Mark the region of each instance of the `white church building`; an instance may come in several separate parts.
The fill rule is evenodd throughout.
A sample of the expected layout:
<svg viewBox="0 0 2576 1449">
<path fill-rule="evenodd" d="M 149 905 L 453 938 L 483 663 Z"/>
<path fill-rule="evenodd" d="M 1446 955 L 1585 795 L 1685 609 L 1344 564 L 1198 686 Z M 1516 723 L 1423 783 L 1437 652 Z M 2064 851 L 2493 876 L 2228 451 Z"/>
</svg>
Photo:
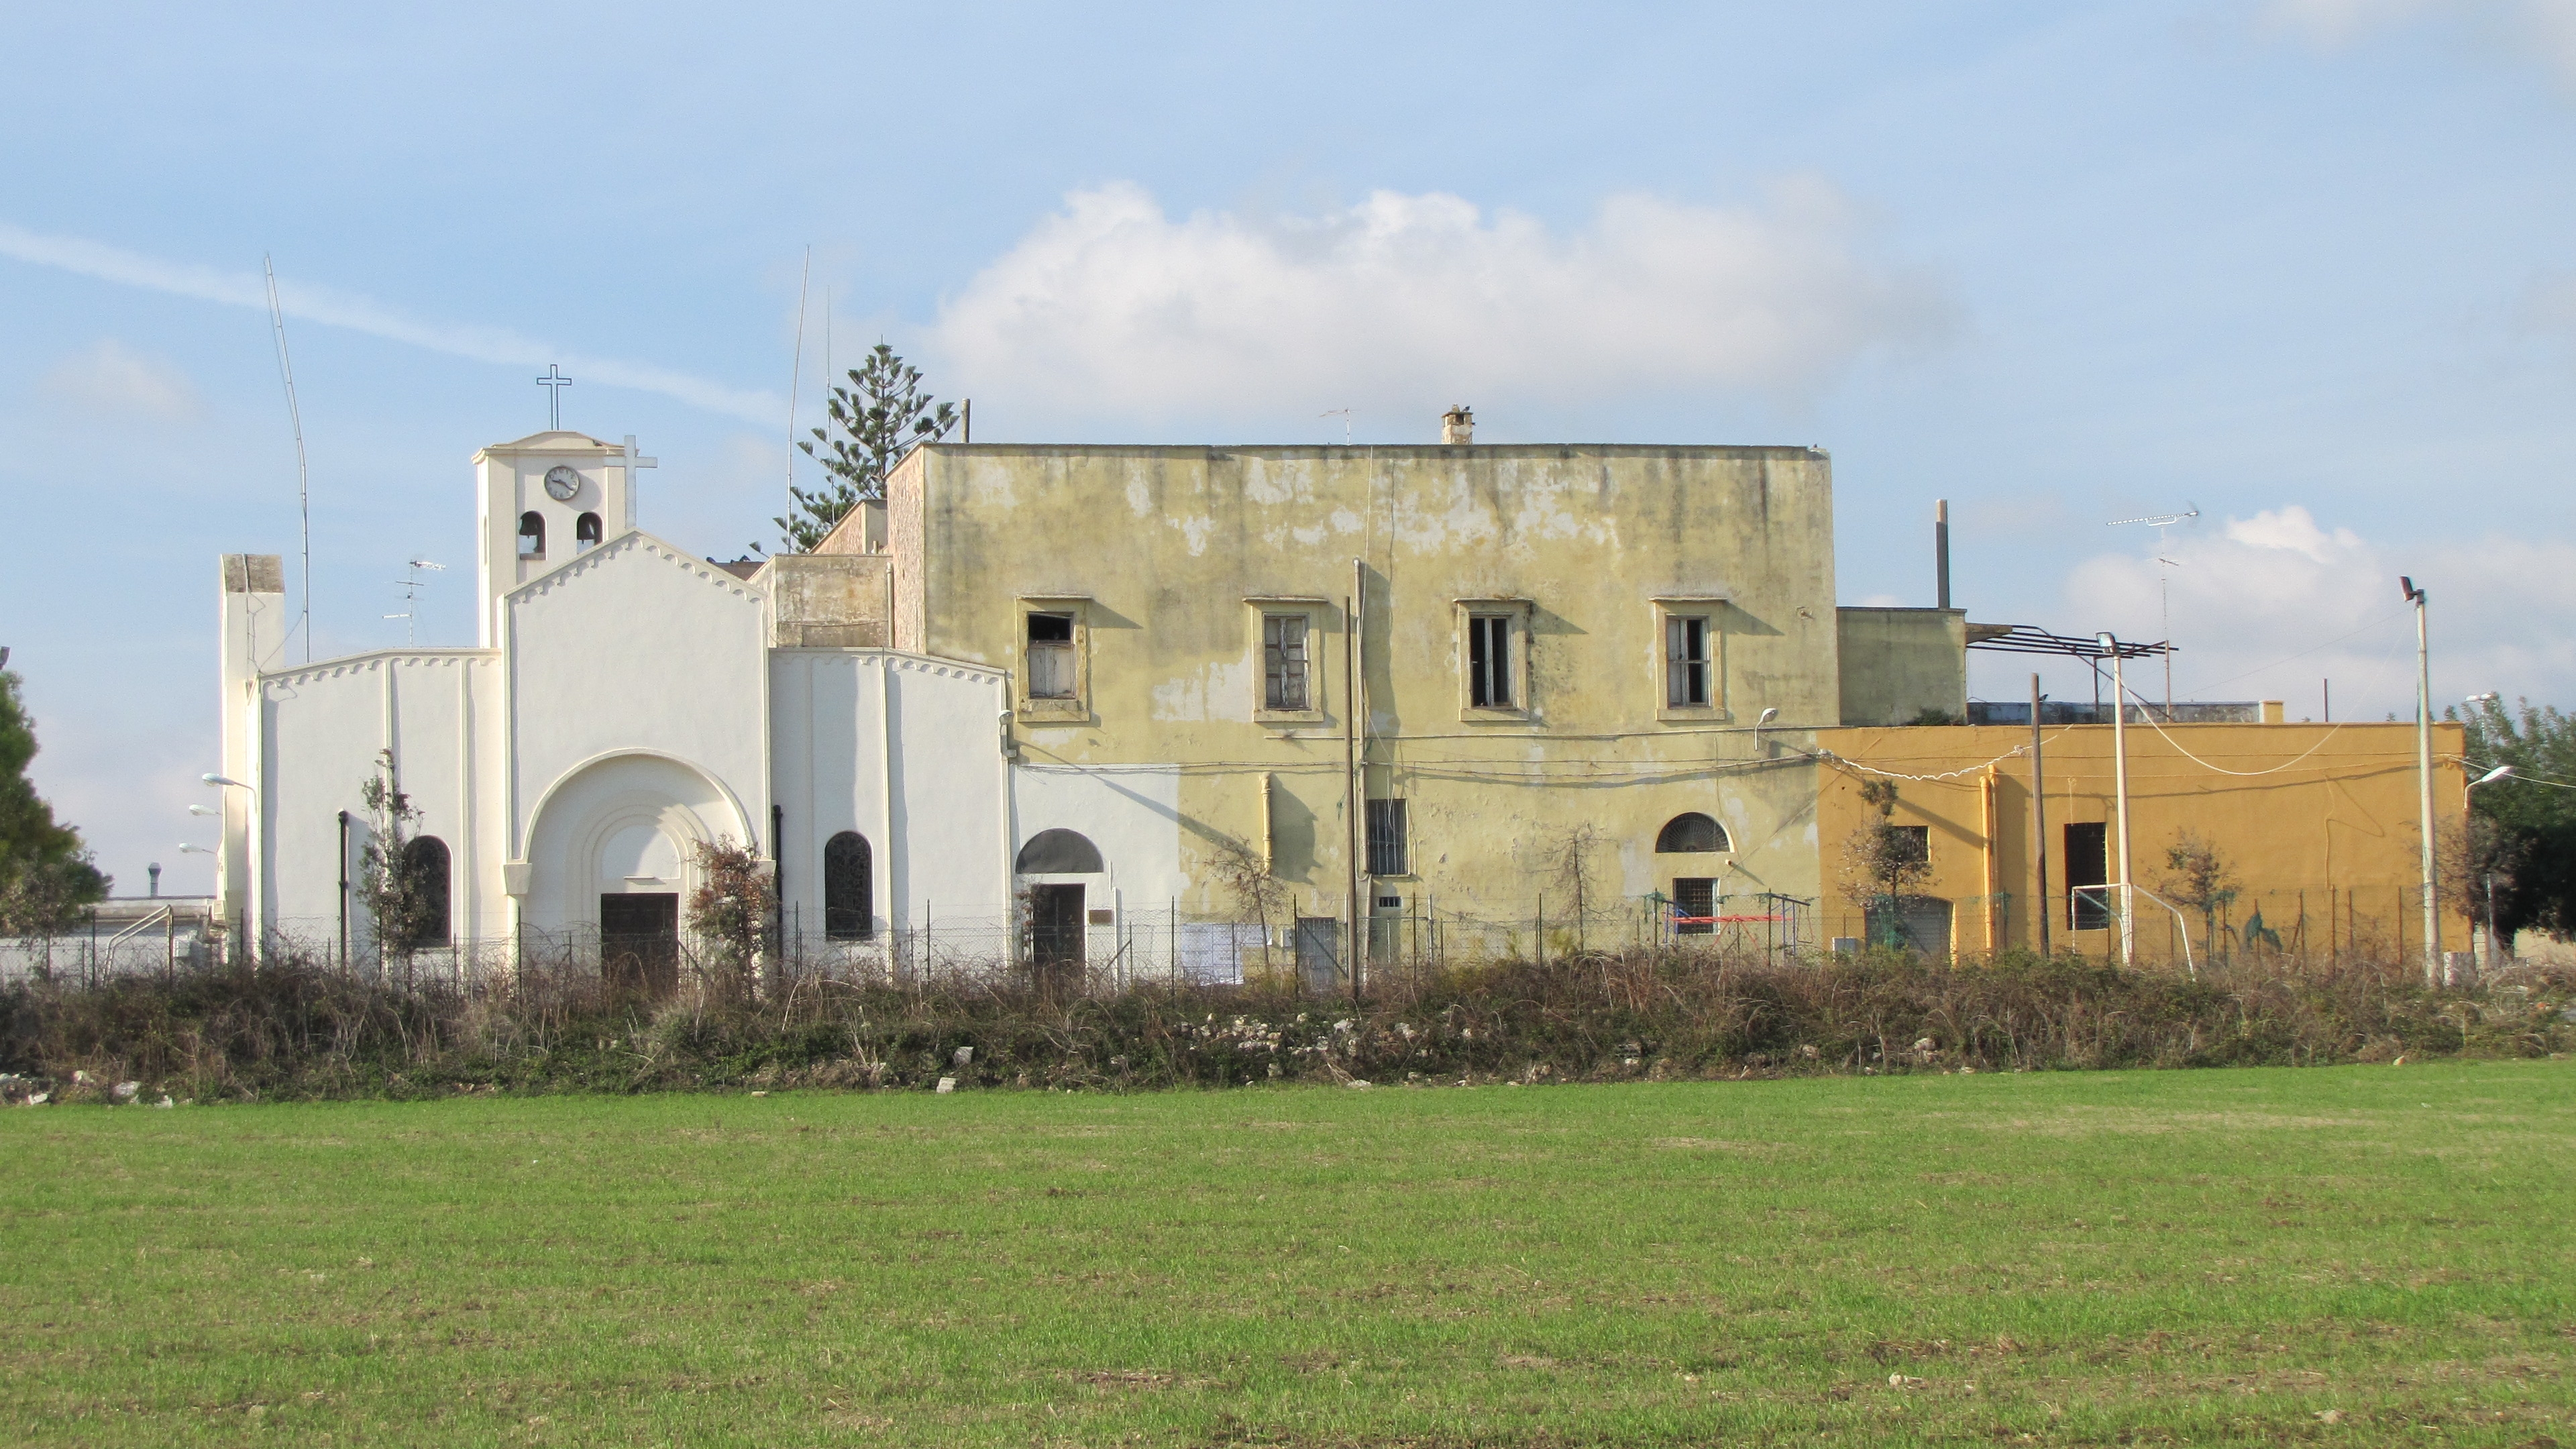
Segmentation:
<svg viewBox="0 0 2576 1449">
<path fill-rule="evenodd" d="M 353 886 L 369 828 L 361 791 L 386 762 L 420 814 L 411 858 L 446 894 L 423 944 L 582 942 L 600 935 L 676 938 L 696 879 L 698 842 L 746 843 L 777 874 L 783 927 L 824 948 L 865 957 L 915 923 L 1010 919 L 1014 890 L 1031 877 L 1090 886 L 1081 922 L 1113 929 L 1112 900 L 1162 901 L 1181 892 L 1176 826 L 1125 790 L 1072 778 L 1022 779 L 1009 755 L 1009 678 L 999 669 L 887 648 L 892 579 L 883 551 L 776 557 L 756 566 L 716 564 L 637 527 L 637 449 L 562 430 L 485 448 L 474 457 L 478 530 L 475 645 L 378 650 L 301 665 L 280 659 L 291 620 L 278 556 L 240 554 L 221 560 L 221 902 L 226 924 L 256 941 L 371 956 L 374 944 Z"/>
</svg>

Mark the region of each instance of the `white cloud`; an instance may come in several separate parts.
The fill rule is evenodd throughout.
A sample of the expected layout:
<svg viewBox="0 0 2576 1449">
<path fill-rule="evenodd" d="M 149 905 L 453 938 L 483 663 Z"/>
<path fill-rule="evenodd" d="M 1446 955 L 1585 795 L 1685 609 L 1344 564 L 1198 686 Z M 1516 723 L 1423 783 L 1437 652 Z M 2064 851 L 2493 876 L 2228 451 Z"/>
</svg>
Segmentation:
<svg viewBox="0 0 2576 1449">
<path fill-rule="evenodd" d="M 1783 182 L 1762 207 L 1717 209 L 1633 193 L 1606 199 L 1588 228 L 1564 234 L 1511 210 L 1488 214 L 1456 195 L 1375 192 L 1359 205 L 1299 218 L 1204 212 L 1174 219 L 1142 187 L 1123 183 L 1077 192 L 941 309 L 935 339 L 964 380 L 1053 411 L 1268 416 L 1359 401 L 1416 408 L 1501 395 L 1565 400 L 1712 388 L 1808 395 L 1867 354 L 1937 338 L 1951 317 L 1945 294 L 1921 272 L 1870 259 L 1853 209 L 1822 181 Z"/>
<path fill-rule="evenodd" d="M 2337 49 L 2428 16 L 2461 20 L 2512 55 L 2538 58 L 2568 84 L 2576 87 L 2576 0 L 2269 0 L 2262 8 L 2262 20 L 2272 28 L 2293 33 L 2323 48 Z"/>
<path fill-rule="evenodd" d="M 289 317 L 355 331 L 480 362 L 536 367 L 559 362 L 578 380 L 657 393 L 712 411 L 765 423 L 783 416 L 785 403 L 765 393 L 736 389 L 668 369 L 569 352 L 504 329 L 423 321 L 363 295 L 283 280 L 279 281 L 280 309 Z M 168 261 L 81 238 L 39 233 L 0 221 L 0 256 L 116 283 L 235 306 L 267 310 L 267 295 L 262 275 Z"/>
<path fill-rule="evenodd" d="M 2305 507 L 2287 506 L 2228 521 L 2213 534 L 2177 533 L 2158 551 L 2181 564 L 2168 570 L 2177 696 L 2210 699 L 2278 698 L 2292 701 L 2291 717 L 2314 714 L 2320 678 L 2332 678 L 2339 718 L 2411 713 L 2415 673 L 2413 616 L 2397 581 L 2405 573 L 2428 589 L 2436 705 L 2488 689 L 2565 704 L 2576 696 L 2576 541 L 2501 536 L 2470 543 L 2379 545 L 2350 530 L 2321 525 Z M 2128 639 L 2160 638 L 2159 566 L 2153 554 L 2095 557 L 2070 572 L 2064 591 L 2070 617 L 2102 621 Z M 2161 689 L 2160 669 L 2151 684 L 2132 677 L 2132 687 L 2151 697 Z"/>
<path fill-rule="evenodd" d="M 200 394 L 187 374 L 169 360 L 140 354 L 110 337 L 59 362 L 39 384 L 46 395 L 81 410 L 114 420 L 174 423 L 190 421 L 202 413 Z"/>
</svg>

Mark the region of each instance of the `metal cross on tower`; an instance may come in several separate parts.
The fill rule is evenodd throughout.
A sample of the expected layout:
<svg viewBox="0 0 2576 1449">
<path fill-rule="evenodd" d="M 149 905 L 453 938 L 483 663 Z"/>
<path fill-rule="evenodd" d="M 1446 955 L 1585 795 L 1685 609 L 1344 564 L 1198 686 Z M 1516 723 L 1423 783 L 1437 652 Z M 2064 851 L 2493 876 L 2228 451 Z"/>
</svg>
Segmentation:
<svg viewBox="0 0 2576 1449">
<path fill-rule="evenodd" d="M 560 430 L 560 388 L 571 385 L 573 380 L 560 374 L 558 365 L 550 363 L 548 373 L 535 379 L 537 384 L 548 389 L 549 395 L 550 430 Z"/>
</svg>

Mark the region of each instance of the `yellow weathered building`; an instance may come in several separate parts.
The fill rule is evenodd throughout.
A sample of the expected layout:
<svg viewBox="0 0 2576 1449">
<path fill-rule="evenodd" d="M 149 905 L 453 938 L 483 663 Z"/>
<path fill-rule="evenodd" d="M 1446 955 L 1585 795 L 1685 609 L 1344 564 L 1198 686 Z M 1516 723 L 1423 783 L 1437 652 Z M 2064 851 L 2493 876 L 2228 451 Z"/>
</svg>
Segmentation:
<svg viewBox="0 0 2576 1449">
<path fill-rule="evenodd" d="M 1807 948 L 1869 934 L 1842 867 L 1869 769 L 1903 777 L 1899 821 L 1926 832 L 1932 871 L 1911 908 L 1925 945 L 1971 952 L 2036 941 L 2023 730 L 1915 723 L 1965 718 L 1968 643 L 1997 633 L 1953 609 L 1837 609 L 1829 458 L 1798 447 L 1471 446 L 1400 447 L 923 445 L 811 560 L 778 625 L 1007 672 L 1003 805 L 1012 879 L 1044 957 L 1125 950 L 1116 926 L 1141 909 L 1200 921 L 1261 918 L 1308 969 L 1335 970 L 1358 931 L 1382 950 L 1555 948 L 1724 931 Z M 2132 729 L 2135 879 L 2153 889 L 2169 837 L 2190 825 L 2236 863 L 2264 930 L 2396 938 L 2413 874 L 2412 746 L 2402 727 L 2246 724 Z M 2109 727 L 2050 727 L 2050 851 L 2107 819 Z M 2069 917 L 2062 858 L 2053 867 L 2057 943 L 2097 949 L 2101 923 Z M 2164 954 L 2166 927 L 2150 921 L 2144 949 Z M 2461 790 L 2455 762 L 2442 785 L 2454 810 Z M 916 885 L 925 917 L 938 882 Z"/>
<path fill-rule="evenodd" d="M 2132 881 L 2141 889 L 2134 934 L 2138 960 L 2183 963 L 2186 926 L 2195 952 L 2251 945 L 2317 953 L 2358 949 L 2412 957 L 2423 948 L 2416 728 L 2411 724 L 2147 723 L 2134 706 L 2127 736 Z M 2113 726 L 2046 724 L 2039 734 L 2048 887 L 2043 895 L 2033 837 L 2033 736 L 2026 726 L 1821 730 L 1818 810 L 1826 935 L 1884 941 L 1901 929 L 1914 944 L 1976 956 L 2009 946 L 2038 947 L 2044 898 L 2050 945 L 2096 956 L 2117 956 L 2116 891 L 2097 888 L 2119 878 Z M 1905 910 L 1867 910 L 1868 884 L 1847 853 L 1880 816 L 1862 792 L 1868 781 L 1892 782 L 1897 792 L 1888 823 L 1920 834 L 1931 872 Z M 2215 850 L 2236 893 L 2208 911 L 2179 899 L 2169 853 L 2187 833 Z M 2436 820 L 2458 821 L 2466 808 L 2459 725 L 2435 725 Z M 2444 948 L 2466 949 L 2470 931 L 2464 916 L 2444 906 Z"/>
</svg>

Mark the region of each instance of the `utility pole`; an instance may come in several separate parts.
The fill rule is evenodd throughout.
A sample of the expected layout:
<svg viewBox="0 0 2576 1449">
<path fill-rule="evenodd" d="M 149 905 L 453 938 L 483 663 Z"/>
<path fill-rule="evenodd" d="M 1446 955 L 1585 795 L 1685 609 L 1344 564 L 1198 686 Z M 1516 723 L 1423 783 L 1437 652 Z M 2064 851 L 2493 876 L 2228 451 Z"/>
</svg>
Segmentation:
<svg viewBox="0 0 2576 1449">
<path fill-rule="evenodd" d="M 2125 689 L 2123 659 L 2117 639 L 2108 632 L 2097 634 L 2097 643 L 2111 655 L 2113 667 L 2117 875 L 2120 897 L 2120 954 L 2123 967 L 2134 965 L 2134 932 L 2133 891 L 2130 873 L 2131 841 L 2127 762 L 2125 746 Z"/>
<path fill-rule="evenodd" d="M 2440 987 L 2442 961 L 2437 897 L 2434 790 L 2432 769 L 2427 610 L 2427 592 L 2413 585 L 2410 576 L 2401 576 L 2401 587 L 2416 616 L 2419 673 L 2417 735 L 2420 816 L 2419 827 L 2425 974 L 2427 986 Z"/>
<path fill-rule="evenodd" d="M 2031 806 L 2032 854 L 2036 867 L 2035 914 L 2039 952 L 2045 958 L 2051 954 L 2046 825 L 2041 721 L 2042 699 L 2039 673 L 2031 675 Z"/>
</svg>

